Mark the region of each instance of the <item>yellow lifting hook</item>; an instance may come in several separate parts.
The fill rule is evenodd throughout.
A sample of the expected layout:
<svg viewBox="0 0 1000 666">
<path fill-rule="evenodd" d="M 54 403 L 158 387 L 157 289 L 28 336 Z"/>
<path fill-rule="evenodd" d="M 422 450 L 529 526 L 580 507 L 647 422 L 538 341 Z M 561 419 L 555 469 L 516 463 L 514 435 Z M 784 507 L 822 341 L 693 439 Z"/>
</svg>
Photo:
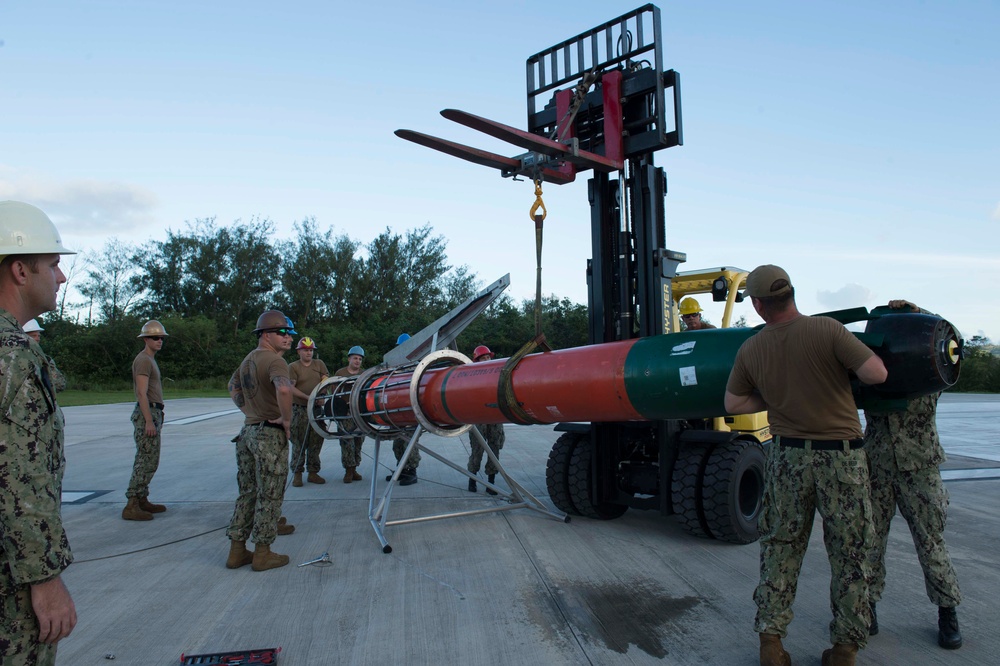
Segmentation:
<svg viewBox="0 0 1000 666">
<path fill-rule="evenodd" d="M 530 209 L 529 214 L 530 218 L 537 223 L 544 220 L 547 213 L 542 197 L 542 192 L 541 179 L 536 178 L 534 181 L 535 185 L 535 192 L 536 198 Z M 538 210 L 541 211 L 539 220 Z"/>
</svg>

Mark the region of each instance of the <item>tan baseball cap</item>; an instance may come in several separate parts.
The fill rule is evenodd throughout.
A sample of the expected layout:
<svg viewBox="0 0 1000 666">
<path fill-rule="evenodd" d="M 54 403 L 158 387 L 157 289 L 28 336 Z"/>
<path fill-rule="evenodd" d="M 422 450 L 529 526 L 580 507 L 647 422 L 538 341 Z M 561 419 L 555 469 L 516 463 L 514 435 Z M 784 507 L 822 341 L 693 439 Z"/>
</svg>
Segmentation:
<svg viewBox="0 0 1000 666">
<path fill-rule="evenodd" d="M 777 265 L 763 265 L 754 269 L 747 278 L 746 283 L 745 294 L 752 297 L 761 298 L 785 295 L 792 290 L 792 284 L 786 271 Z M 784 280 L 786 284 L 774 289 L 774 283 L 780 280 Z"/>
</svg>

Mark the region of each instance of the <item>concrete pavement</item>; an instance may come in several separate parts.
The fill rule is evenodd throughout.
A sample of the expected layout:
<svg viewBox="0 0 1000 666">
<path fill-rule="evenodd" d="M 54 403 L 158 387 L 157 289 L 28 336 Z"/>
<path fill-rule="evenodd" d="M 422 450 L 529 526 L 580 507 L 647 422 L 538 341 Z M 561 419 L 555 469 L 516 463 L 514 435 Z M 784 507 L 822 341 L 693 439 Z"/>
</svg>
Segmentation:
<svg viewBox="0 0 1000 666">
<path fill-rule="evenodd" d="M 284 512 L 297 531 L 276 541 L 273 550 L 290 555 L 292 565 L 263 573 L 223 567 L 229 547 L 224 533 L 237 495 L 232 439 L 242 420 L 226 399 L 168 401 L 160 468 L 151 486 L 151 499 L 169 508 L 150 522 L 124 522 L 120 517 L 134 453 L 129 404 L 68 408 L 64 518 L 76 561 L 64 574 L 81 619 L 74 633 L 60 644 L 58 663 L 71 666 L 106 664 L 111 653 L 119 664 L 177 664 L 181 655 L 281 646 L 282 666 L 349 664 L 757 664 L 757 639 L 752 627 L 759 549 L 690 537 L 669 517 L 631 510 L 620 519 L 605 522 L 576 517 L 568 524 L 525 509 L 387 528 L 392 553 L 384 555 L 367 519 L 372 440 L 365 441 L 364 482 L 343 484 L 338 445 L 328 441 L 323 456 L 325 484 L 287 489 Z M 959 613 L 966 646 L 951 653 L 936 646 L 936 609 L 926 600 L 922 577 L 904 521 L 894 520 L 888 556 L 889 581 L 879 612 L 881 631 L 859 658 L 859 664 L 991 664 L 1000 650 L 995 599 L 1000 598 L 1000 396 L 946 395 L 939 410 L 939 426 L 949 458 L 951 504 L 947 538 L 965 597 Z M 828 643 L 829 571 L 818 523 L 804 564 L 787 645 L 796 664 L 816 664 Z M 418 485 L 394 489 L 390 519 L 497 506 L 503 500 L 466 492 L 466 479 L 425 454 Z M 509 427 L 502 459 L 517 481 L 548 505 L 544 463 L 556 435 L 550 427 Z M 446 439 L 427 436 L 428 444 L 463 465 L 468 453 L 468 435 Z M 295 567 L 328 551 L 332 564 Z M 380 487 L 391 465 L 376 472 Z M 382 461 L 394 462 L 385 445 Z"/>
</svg>

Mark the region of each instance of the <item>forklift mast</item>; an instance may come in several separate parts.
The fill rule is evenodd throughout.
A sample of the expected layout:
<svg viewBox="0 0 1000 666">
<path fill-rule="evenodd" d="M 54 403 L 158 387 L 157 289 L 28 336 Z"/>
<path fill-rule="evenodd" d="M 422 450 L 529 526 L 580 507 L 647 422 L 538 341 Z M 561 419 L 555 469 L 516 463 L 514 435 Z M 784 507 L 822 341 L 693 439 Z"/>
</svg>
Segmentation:
<svg viewBox="0 0 1000 666">
<path fill-rule="evenodd" d="M 671 280 L 686 255 L 666 249 L 664 201 L 668 187 L 665 172 L 654 164 L 654 152 L 683 144 L 679 73 L 664 69 L 660 9 L 649 4 L 529 57 L 526 64 L 528 131 L 544 136 L 556 136 L 580 148 L 621 162 L 616 178 L 597 169 L 587 185 L 591 212 L 592 257 L 587 264 L 589 343 L 596 344 L 673 332 Z M 589 442 L 581 448 L 590 454 L 589 491 L 597 517 L 615 517 L 628 505 L 673 514 L 670 472 L 677 458 L 678 423 L 664 422 L 640 424 L 614 423 L 586 425 L 564 424 L 557 428 Z M 573 452 L 566 464 L 575 471 L 581 466 L 580 451 Z M 539 109 L 540 97 L 552 96 L 544 108 Z M 578 492 L 574 507 L 583 502 Z"/>
<path fill-rule="evenodd" d="M 442 116 L 529 151 L 517 156 L 505 156 L 411 130 L 396 130 L 401 138 L 477 164 L 498 169 L 504 177 L 522 176 L 539 183 L 568 184 L 582 171 L 593 171 L 587 185 L 591 212 L 592 255 L 585 268 L 588 291 L 588 343 L 605 344 L 676 332 L 672 281 L 686 254 L 666 248 L 664 203 L 668 184 L 663 170 L 654 164 L 654 152 L 683 144 L 679 74 L 664 68 L 660 10 L 650 3 L 529 57 L 526 62 L 527 130 L 454 109 L 443 109 Z M 763 454 L 759 443 L 683 420 L 597 423 L 562 423 L 547 462 L 546 481 L 552 503 L 567 514 L 603 519 L 617 518 L 630 507 L 679 515 L 682 526 L 694 534 L 741 543 L 755 540 L 763 471 Z"/>
<path fill-rule="evenodd" d="M 662 169 L 654 166 L 653 152 L 682 144 L 680 77 L 674 70 L 664 71 L 659 8 L 649 4 L 527 58 L 526 66 L 528 131 L 554 138 L 620 163 L 617 180 L 598 170 L 588 184 L 593 254 L 587 269 L 590 320 L 589 342 L 593 344 L 671 332 L 671 308 L 670 280 L 684 255 L 665 250 L 665 213 L 666 178 Z M 562 170 L 575 172 L 576 164 L 565 162 Z M 544 108 L 538 109 L 541 96 L 551 96 Z"/>
</svg>

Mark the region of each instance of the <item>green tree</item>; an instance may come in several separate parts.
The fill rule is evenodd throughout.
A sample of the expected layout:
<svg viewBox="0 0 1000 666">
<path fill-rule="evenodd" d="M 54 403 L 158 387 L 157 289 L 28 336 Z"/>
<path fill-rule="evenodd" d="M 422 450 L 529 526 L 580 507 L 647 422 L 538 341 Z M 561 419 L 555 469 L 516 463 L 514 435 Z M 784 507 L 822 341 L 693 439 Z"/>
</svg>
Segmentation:
<svg viewBox="0 0 1000 666">
<path fill-rule="evenodd" d="M 260 312 L 271 306 L 282 262 L 279 254 L 270 242 L 274 230 L 271 221 L 255 219 L 248 223 L 236 221 L 229 227 L 217 227 L 213 217 L 188 226 L 188 233 L 178 233 L 168 230 L 167 240 L 150 242 L 140 256 L 145 279 L 150 295 L 145 307 L 149 314 L 159 316 L 172 312 L 187 316 L 203 315 L 217 322 L 219 329 L 235 337 L 242 326 L 253 323 Z"/>
<path fill-rule="evenodd" d="M 86 277 L 77 289 L 90 300 L 91 310 L 88 320 L 92 320 L 95 314 L 100 321 L 112 323 L 121 319 L 131 308 L 144 290 L 136 262 L 136 247 L 112 237 L 105 244 L 100 253 L 91 252 L 86 255 Z M 96 307 L 97 313 L 92 311 Z"/>
<path fill-rule="evenodd" d="M 44 343 L 46 352 L 52 355 L 59 367 L 70 380 L 72 388 L 98 388 L 131 384 L 131 365 L 135 356 L 142 347 L 142 343 L 136 337 L 144 320 L 133 315 L 126 315 L 116 320 L 88 326 L 65 321 L 56 321 L 47 327 Z"/>
<path fill-rule="evenodd" d="M 463 293 L 475 292 L 475 276 L 464 267 L 453 272 L 447 261 L 445 239 L 441 236 L 432 236 L 432 228 L 427 224 L 417 229 L 407 231 L 405 236 L 396 235 L 388 228 L 366 246 L 355 290 L 350 294 L 349 317 L 354 320 L 366 321 L 379 338 L 394 338 L 403 330 L 418 330 L 448 310 L 452 299 Z"/>
<path fill-rule="evenodd" d="M 69 293 L 69 288 L 86 264 L 83 254 L 78 253 L 64 258 L 60 263 L 60 267 L 66 277 L 66 282 L 62 285 L 60 293 L 57 314 L 58 318 L 62 319 L 66 316 L 67 308 L 72 309 L 83 307 L 83 304 L 67 303 L 67 297 Z"/>
<path fill-rule="evenodd" d="M 542 331 L 546 336 L 549 346 L 554 349 L 578 347 L 587 344 L 588 314 L 586 306 L 574 303 L 567 298 L 560 299 L 553 294 L 542 298 Z M 530 320 L 534 318 L 534 300 L 525 300 L 522 305 L 524 316 Z"/>
<path fill-rule="evenodd" d="M 992 354 L 990 340 L 984 336 L 976 335 L 965 342 L 964 353 L 958 381 L 951 390 L 958 392 L 986 392 L 993 393 L 1000 392 L 1000 357 Z"/>
<path fill-rule="evenodd" d="M 347 316 L 351 292 L 355 289 L 360 271 L 360 263 L 355 257 L 359 244 L 345 235 L 334 237 L 332 228 L 321 234 L 317 230 L 314 218 L 308 218 L 295 225 L 297 239 L 279 245 L 279 251 L 283 259 L 279 282 L 280 290 L 276 301 L 283 312 L 292 317 L 298 327 L 305 327 L 312 323 L 342 319 Z"/>
</svg>

